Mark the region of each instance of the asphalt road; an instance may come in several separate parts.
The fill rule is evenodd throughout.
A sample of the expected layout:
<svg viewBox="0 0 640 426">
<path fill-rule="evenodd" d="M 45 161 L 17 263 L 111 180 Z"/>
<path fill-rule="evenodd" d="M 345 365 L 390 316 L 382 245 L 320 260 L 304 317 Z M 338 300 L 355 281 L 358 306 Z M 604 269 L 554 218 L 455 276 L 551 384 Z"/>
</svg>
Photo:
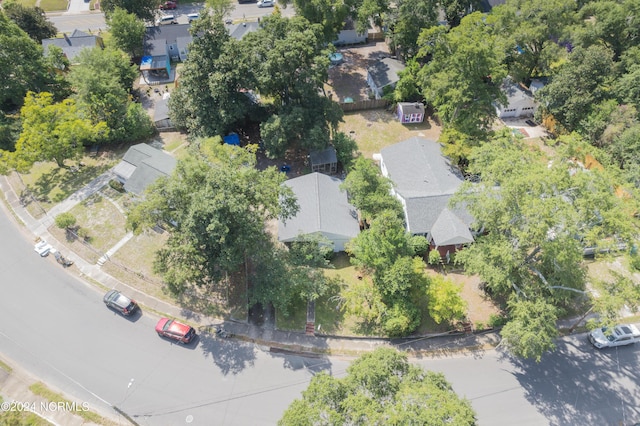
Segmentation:
<svg viewBox="0 0 640 426">
<path fill-rule="evenodd" d="M 40 258 L 34 251 L 31 243 L 5 215 L 3 209 L 0 221 L 0 351 L 36 376 L 102 412 L 114 414 L 111 406 L 117 406 L 142 425 L 252 425 L 275 424 L 291 401 L 304 390 L 313 374 L 323 369 L 342 377 L 349 361 L 341 358 L 308 358 L 270 353 L 265 349 L 232 340 L 223 340 L 202 336 L 194 345 L 182 346 L 160 338 L 153 332 L 157 317 L 146 312 L 130 321 L 107 309 L 102 302 L 102 292 L 67 273 L 51 258 Z M 470 356 L 450 356 L 415 360 L 424 368 L 443 372 L 457 393 L 469 399 L 477 412 L 480 425 L 630 425 L 640 421 L 640 347 L 635 346 L 599 351 L 589 345 L 583 334 L 559 340 L 557 352 L 547 356 L 539 364 L 512 359 L 499 351 L 483 351 Z"/>
<path fill-rule="evenodd" d="M 311 359 L 273 354 L 259 348 L 233 340 L 218 339 L 202 336 L 195 344 L 184 346 L 157 337 L 154 328 L 157 317 L 147 313 L 133 320 L 124 318 L 106 308 L 101 301 L 103 293 L 71 276 L 51 258 L 40 258 L 31 245 L 13 226 L 2 211 L 0 215 L 0 289 L 0 351 L 36 376 L 104 413 L 115 413 L 109 406 L 115 405 L 131 416 L 141 425 L 252 425 L 275 424 L 291 401 L 306 387 L 313 373 L 322 369 L 345 369 L 346 361 Z"/>
<path fill-rule="evenodd" d="M 55 25 L 59 32 L 71 33 L 76 29 L 87 31 L 96 32 L 107 28 L 103 13 L 77 13 L 73 14 L 69 13 L 57 13 L 46 16 Z M 272 13 L 275 8 L 258 8 L 256 2 L 248 3 L 236 4 L 234 9 L 230 14 L 230 18 L 235 21 L 243 19 L 254 20 Z M 186 5 L 179 5 L 176 10 L 163 12 L 166 14 L 174 14 L 180 24 L 184 24 L 188 23 L 187 14 L 198 12 L 203 6 L 195 4 L 188 4 Z M 281 9 L 283 16 L 294 16 L 293 6 L 286 9 Z"/>
</svg>

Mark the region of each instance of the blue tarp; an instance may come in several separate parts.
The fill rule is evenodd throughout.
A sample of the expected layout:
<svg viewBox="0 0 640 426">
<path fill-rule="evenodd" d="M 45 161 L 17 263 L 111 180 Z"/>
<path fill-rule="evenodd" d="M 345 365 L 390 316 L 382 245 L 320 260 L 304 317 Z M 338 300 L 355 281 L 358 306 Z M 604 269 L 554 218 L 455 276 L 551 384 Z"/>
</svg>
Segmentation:
<svg viewBox="0 0 640 426">
<path fill-rule="evenodd" d="M 234 133 L 228 135 L 223 137 L 223 139 L 224 143 L 237 146 L 240 146 L 240 142 L 238 134 Z"/>
</svg>

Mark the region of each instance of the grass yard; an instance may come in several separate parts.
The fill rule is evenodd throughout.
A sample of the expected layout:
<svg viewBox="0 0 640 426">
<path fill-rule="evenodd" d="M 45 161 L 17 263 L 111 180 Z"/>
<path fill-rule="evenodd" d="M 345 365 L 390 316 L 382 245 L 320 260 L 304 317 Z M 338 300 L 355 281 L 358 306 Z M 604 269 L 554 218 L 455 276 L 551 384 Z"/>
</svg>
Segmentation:
<svg viewBox="0 0 640 426">
<path fill-rule="evenodd" d="M 67 10 L 68 6 L 68 0 L 40 0 L 39 7 L 46 11 L 46 12 Z"/>
<path fill-rule="evenodd" d="M 17 0 L 17 4 L 18 3 L 26 7 L 28 7 L 32 8 L 36 6 L 37 0 Z"/>
<path fill-rule="evenodd" d="M 339 130 L 351 136 L 356 141 L 360 151 L 366 158 L 372 158 L 374 153 L 379 153 L 381 149 L 387 146 L 410 138 L 414 136 L 420 136 L 435 140 L 439 139 L 441 127 L 429 117 L 425 122 L 418 124 L 410 124 L 404 125 L 399 122 L 393 113 L 383 109 L 373 110 L 362 111 L 346 114 L 344 117 L 344 123 L 340 123 Z"/>
<path fill-rule="evenodd" d="M 67 246 L 87 260 L 94 263 L 107 251 L 126 235 L 125 226 L 126 218 L 112 202 L 99 194 L 95 194 L 76 206 L 69 212 L 77 218 L 77 226 L 88 231 L 88 236 L 85 241 L 90 244 L 90 247 L 72 236 L 67 238 L 67 232 L 54 226 L 49 229 L 58 240 L 67 242 Z"/>
<path fill-rule="evenodd" d="M 103 265 L 103 269 L 110 274 L 122 281 L 137 288 L 137 289 L 158 298 L 169 301 L 173 301 L 164 291 L 161 277 L 153 273 L 153 261 L 155 257 L 155 252 L 163 246 L 168 236 L 167 232 L 160 234 L 152 230 L 150 230 L 135 236 L 116 252 L 111 258 L 112 262 L 108 262 Z M 124 265 L 127 269 L 122 268 L 118 265 Z"/>
<path fill-rule="evenodd" d="M 54 162 L 43 162 L 34 164 L 29 173 L 25 174 L 13 173 L 8 177 L 12 186 L 19 196 L 24 196 L 26 203 L 26 208 L 33 217 L 40 218 L 56 204 L 62 201 L 116 164 L 117 158 L 119 158 L 117 153 L 108 153 L 102 156 L 96 157 L 84 156 L 78 163 L 66 162 L 74 167 L 59 168 Z M 85 165 L 79 168 L 79 162 Z"/>
</svg>

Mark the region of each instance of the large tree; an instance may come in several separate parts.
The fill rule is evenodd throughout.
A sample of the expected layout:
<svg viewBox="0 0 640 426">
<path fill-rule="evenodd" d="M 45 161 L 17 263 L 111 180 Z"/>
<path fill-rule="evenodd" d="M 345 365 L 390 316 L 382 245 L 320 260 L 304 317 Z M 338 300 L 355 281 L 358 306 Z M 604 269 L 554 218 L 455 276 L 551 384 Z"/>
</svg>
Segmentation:
<svg viewBox="0 0 640 426">
<path fill-rule="evenodd" d="M 143 42 L 146 29 L 144 22 L 139 19 L 136 15 L 118 7 L 111 13 L 107 19 L 107 23 L 110 29 L 114 41 L 114 45 L 126 52 L 133 58 L 141 55 L 143 51 Z"/>
<path fill-rule="evenodd" d="M 51 79 L 43 54 L 43 50 L 39 43 L 30 38 L 17 24 L 10 20 L 5 13 L 0 13 L 0 63 L 0 105 L 0 109 L 5 112 L 13 112 L 21 106 L 25 96 L 28 91 L 38 92 L 47 90 Z"/>
<path fill-rule="evenodd" d="M 89 120 L 81 118 L 78 114 L 75 101 L 68 99 L 60 103 L 55 103 L 52 95 L 46 91 L 39 94 L 29 92 L 26 97 L 24 105 L 21 110 L 22 131 L 16 145 L 16 150 L 9 156 L 12 167 L 22 171 L 28 171 L 36 161 L 55 161 L 59 167 L 64 167 L 64 160 L 77 158 L 83 152 L 83 145 L 92 143 L 103 136 L 107 131 L 104 123 L 92 124 Z"/>
<path fill-rule="evenodd" d="M 231 39 L 220 15 L 203 12 L 198 20 L 192 22 L 192 31 L 197 34 L 189 48 L 189 59 L 184 65 L 180 79 L 180 84 L 170 97 L 169 104 L 172 121 L 178 127 L 186 130 L 195 137 L 208 137 L 226 134 L 255 107 L 246 91 L 255 87 L 253 75 L 254 71 L 248 44 Z"/>
<path fill-rule="evenodd" d="M 114 11 L 118 8 L 126 10 L 126 11 L 135 15 L 141 20 L 149 22 L 153 22 L 155 18 L 162 0 L 102 0 L 100 3 L 102 9 L 107 17 L 108 19 Z"/>
<path fill-rule="evenodd" d="M 475 414 L 469 402 L 457 396 L 442 374 L 425 371 L 408 363 L 407 355 L 390 348 L 380 348 L 359 358 L 348 367 L 346 377 L 338 379 L 323 372 L 314 376 L 301 398 L 291 404 L 280 421 L 279 425 L 350 424 L 406 424 L 437 425 L 450 424 L 460 426 L 475 425 Z"/>
<path fill-rule="evenodd" d="M 148 190 L 145 200 L 133 209 L 128 216 L 128 225 L 138 232 L 159 222 L 173 224 L 167 244 L 156 254 L 155 269 L 162 274 L 171 292 L 178 295 L 195 286 L 201 286 L 207 289 L 215 288 L 218 281 L 226 273 L 232 273 L 238 270 L 252 254 L 261 252 L 266 244 L 265 222 L 279 217 L 288 218 L 296 210 L 295 199 L 290 189 L 281 184 L 286 177 L 274 168 L 260 171 L 255 168 L 256 159 L 253 151 L 220 143 L 220 137 L 198 141 L 202 148 L 199 152 L 179 162 L 171 177 L 161 179 Z"/>
<path fill-rule="evenodd" d="M 551 115 L 569 132 L 576 130 L 585 131 L 581 125 L 582 120 L 594 111 L 595 107 L 613 95 L 610 87 L 615 75 L 615 70 L 612 51 L 602 46 L 594 45 L 585 49 L 580 47 L 574 49 L 567 60 L 557 71 L 553 76 L 550 83 L 545 86 L 536 93 L 541 103 L 537 113 L 543 115 Z"/>
<path fill-rule="evenodd" d="M 413 58 L 418 52 L 419 48 L 418 44 L 418 40 L 421 30 L 437 25 L 438 13 L 438 2 L 434 0 L 401 0 L 396 3 L 396 7 L 392 9 L 387 13 L 385 23 L 389 28 L 390 48 L 401 56 L 406 60 Z"/>
<path fill-rule="evenodd" d="M 85 49 L 78 55 L 79 65 L 72 68 L 69 78 L 73 85 L 79 109 L 94 123 L 105 122 L 110 129 L 108 142 L 136 141 L 151 136 L 154 130 L 150 119 L 139 104 L 132 102 L 129 95 L 132 88 L 133 81 L 137 74 L 135 66 L 131 64 L 128 56 L 120 50 L 108 47 L 104 49 Z"/>
<path fill-rule="evenodd" d="M 506 99 L 499 87 L 507 73 L 502 61 L 502 56 L 495 36 L 492 31 L 491 23 L 482 13 L 474 13 L 463 18 L 460 25 L 448 31 L 445 26 L 433 27 L 422 32 L 419 41 L 421 58 L 430 59 L 418 74 L 418 83 L 421 87 L 426 100 L 434 106 L 445 127 L 450 127 L 467 134 L 474 134 L 489 128 L 496 116 L 495 103 L 505 104 Z"/>
<path fill-rule="evenodd" d="M 497 37 L 502 40 L 510 75 L 514 80 L 528 84 L 530 79 L 535 76 L 548 76 L 551 70 L 551 65 L 558 61 L 565 49 L 559 44 L 566 44 L 569 36 L 568 29 L 576 20 L 576 2 L 572 0 L 509 0 L 505 3 L 493 9 L 491 15 L 494 22 L 494 31 Z"/>
<path fill-rule="evenodd" d="M 598 153 L 576 136 L 561 139 L 557 157 L 550 163 L 541 154 L 528 148 L 509 133 L 505 132 L 473 152 L 470 170 L 482 178 L 478 184 L 464 183 L 454 199 L 464 202 L 475 221 L 476 228 L 484 231 L 474 244 L 456 255 L 456 261 L 463 264 L 467 272 L 478 274 L 494 294 L 503 298 L 515 297 L 528 302 L 543 300 L 554 306 L 566 306 L 576 295 L 584 292 L 586 274 L 581 262 L 585 247 L 595 247 L 596 252 L 630 241 L 635 232 L 633 217 L 635 207 L 634 200 L 616 195 L 617 185 L 615 177 L 604 168 L 585 169 L 587 155 Z M 534 305 L 514 303 L 523 309 Z"/>
<path fill-rule="evenodd" d="M 39 43 L 44 39 L 54 37 L 57 33 L 57 29 L 46 17 L 45 11 L 39 7 L 27 7 L 15 1 L 8 1 L 3 4 L 4 13 L 12 20 L 35 41 Z"/>
</svg>

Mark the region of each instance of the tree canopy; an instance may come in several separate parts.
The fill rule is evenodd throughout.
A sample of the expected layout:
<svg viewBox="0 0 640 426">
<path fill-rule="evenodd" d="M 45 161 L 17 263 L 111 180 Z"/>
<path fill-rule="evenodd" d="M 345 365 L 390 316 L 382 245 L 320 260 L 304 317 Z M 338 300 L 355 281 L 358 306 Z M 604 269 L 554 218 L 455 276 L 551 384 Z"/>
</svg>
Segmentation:
<svg viewBox="0 0 640 426">
<path fill-rule="evenodd" d="M 141 56 L 143 52 L 144 37 L 146 29 L 144 23 L 136 15 L 118 7 L 117 6 L 107 19 L 107 23 L 114 41 L 114 45 L 118 47 L 133 57 Z"/>
<path fill-rule="evenodd" d="M 314 376 L 301 398 L 294 401 L 289 407 L 279 422 L 280 425 L 349 424 L 414 424 L 431 425 L 454 424 L 460 426 L 475 425 L 475 414 L 468 401 L 457 396 L 443 374 L 426 371 L 409 363 L 405 354 L 390 348 L 379 348 L 372 352 L 361 356 L 348 367 L 346 377 L 338 379 L 323 372 Z"/>
<path fill-rule="evenodd" d="M 3 3 L 3 12 L 36 42 L 39 43 L 44 39 L 54 37 L 57 33 L 57 29 L 51 22 L 47 20 L 44 10 L 39 7 L 28 7 L 21 4 L 16 1 L 8 1 Z"/>
<path fill-rule="evenodd" d="M 164 1 L 160 0 L 103 0 L 99 3 L 108 20 L 112 14 L 119 8 L 137 16 L 141 21 L 153 22 L 156 16 L 160 4 Z"/>
<path fill-rule="evenodd" d="M 145 200 L 133 208 L 128 217 L 128 226 L 138 232 L 159 223 L 173 224 L 167 244 L 156 254 L 155 269 L 162 274 L 171 292 L 178 295 L 190 287 L 199 286 L 212 289 L 224 274 L 236 272 L 252 254 L 261 252 L 268 238 L 265 234 L 265 221 L 280 217 L 289 218 L 296 210 L 295 198 L 289 188 L 281 184 L 286 177 L 274 168 L 259 172 L 255 167 L 255 155 L 252 151 L 221 143 L 219 138 L 200 140 L 200 151 L 191 156 L 179 161 L 173 174 L 156 182 L 147 192 Z"/>
</svg>

